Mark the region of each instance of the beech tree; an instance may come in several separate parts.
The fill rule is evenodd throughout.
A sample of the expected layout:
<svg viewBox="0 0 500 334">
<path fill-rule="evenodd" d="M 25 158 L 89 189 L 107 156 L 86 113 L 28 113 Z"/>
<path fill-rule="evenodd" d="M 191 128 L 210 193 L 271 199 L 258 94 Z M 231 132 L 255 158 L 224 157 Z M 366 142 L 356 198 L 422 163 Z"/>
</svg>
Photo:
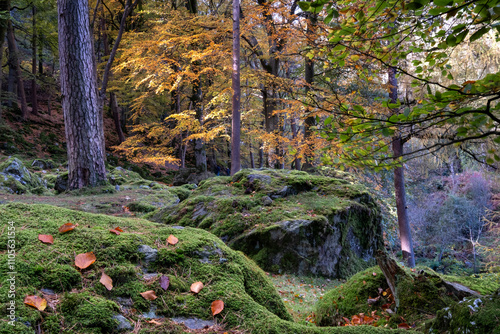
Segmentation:
<svg viewBox="0 0 500 334">
<path fill-rule="evenodd" d="M 60 77 L 68 156 L 68 189 L 76 189 L 89 186 L 97 186 L 106 182 L 104 130 L 102 115 L 99 106 L 95 66 L 93 60 L 93 54 L 92 37 L 90 31 L 88 2 L 84 0 L 58 0 L 58 9 Z"/>
<path fill-rule="evenodd" d="M 240 22 L 240 11 L 239 0 L 233 0 L 233 49 L 232 87 L 233 91 L 232 104 L 232 134 L 231 139 L 232 143 L 231 156 L 231 175 L 233 175 L 241 169 L 240 156 L 240 134 L 241 128 L 240 99 L 241 95 L 240 82 Z"/>
</svg>

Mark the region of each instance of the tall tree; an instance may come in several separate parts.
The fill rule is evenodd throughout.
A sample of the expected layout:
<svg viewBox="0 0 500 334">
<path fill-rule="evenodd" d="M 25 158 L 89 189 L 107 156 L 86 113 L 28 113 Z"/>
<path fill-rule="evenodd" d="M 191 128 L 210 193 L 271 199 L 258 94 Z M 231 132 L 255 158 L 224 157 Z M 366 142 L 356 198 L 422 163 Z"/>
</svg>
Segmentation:
<svg viewBox="0 0 500 334">
<path fill-rule="evenodd" d="M 400 239 L 403 257 L 409 267 L 413 268 L 415 265 L 415 261 L 413 249 L 413 243 L 410 225 L 408 217 L 406 202 L 404 174 L 404 169 L 402 165 L 394 167 L 394 184 L 396 204 Z M 398 100 L 398 84 L 396 76 L 396 68 L 390 66 L 389 71 L 389 79 L 390 91 L 389 96 L 391 104 L 397 104 Z M 401 159 L 404 153 L 404 142 L 405 142 L 400 133 L 396 133 L 393 137 L 392 144 L 393 155 L 394 159 Z"/>
<path fill-rule="evenodd" d="M 7 30 L 8 22 L 8 17 L 10 14 L 10 0 L 0 1 L 0 64 L 3 64 L 4 44 L 5 39 Z M 2 119 L 2 83 L 3 73 L 2 68 L 0 65 L 0 120 Z"/>
<path fill-rule="evenodd" d="M 13 69 L 17 84 L 17 93 L 21 106 L 21 117 L 23 121 L 26 121 L 28 117 L 28 111 L 25 92 L 24 87 L 24 82 L 22 78 L 22 71 L 20 66 L 19 55 L 17 44 L 15 39 L 14 30 L 11 19 L 9 18 L 7 28 L 7 36 L 9 52 L 9 59 L 10 65 Z"/>
<path fill-rule="evenodd" d="M 232 85 L 233 94 L 232 99 L 232 134 L 231 138 L 232 142 L 231 153 L 231 175 L 233 175 L 241 169 L 240 154 L 240 139 L 241 125 L 240 102 L 241 95 L 240 80 L 240 9 L 239 0 L 233 0 L 233 44 Z"/>
<path fill-rule="evenodd" d="M 61 78 L 62 103 L 64 115 L 68 156 L 68 189 L 76 189 L 89 186 L 97 186 L 106 182 L 105 155 L 103 120 L 98 101 L 95 65 L 93 61 L 93 54 L 92 37 L 90 32 L 88 0 L 58 0 L 59 54 Z"/>
</svg>

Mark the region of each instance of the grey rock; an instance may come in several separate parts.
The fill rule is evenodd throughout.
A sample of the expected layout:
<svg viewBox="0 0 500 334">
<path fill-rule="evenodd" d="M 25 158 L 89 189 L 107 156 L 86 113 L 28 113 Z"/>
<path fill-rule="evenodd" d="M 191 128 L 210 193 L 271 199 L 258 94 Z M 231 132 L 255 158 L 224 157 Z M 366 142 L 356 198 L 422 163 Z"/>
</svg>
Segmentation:
<svg viewBox="0 0 500 334">
<path fill-rule="evenodd" d="M 50 289 L 42 288 L 40 291 L 45 294 L 51 295 L 55 295 L 55 292 L 54 291 Z"/>
<path fill-rule="evenodd" d="M 186 227 L 182 226 L 171 226 L 171 228 L 178 229 L 183 229 Z"/>
<path fill-rule="evenodd" d="M 192 218 L 193 220 L 197 220 L 199 218 L 203 218 L 209 213 L 205 207 L 205 203 L 204 202 L 200 202 L 195 206 Z"/>
<path fill-rule="evenodd" d="M 57 192 L 61 193 L 66 191 L 68 188 L 68 175 L 66 174 L 62 175 L 57 176 L 54 188 Z"/>
<path fill-rule="evenodd" d="M 247 177 L 249 183 L 251 184 L 255 184 L 256 182 L 257 181 L 263 184 L 270 184 L 272 180 L 270 176 L 266 175 L 258 174 L 249 174 Z"/>
<path fill-rule="evenodd" d="M 118 314 L 120 315 L 114 315 L 113 318 L 114 319 L 118 321 L 118 326 L 117 324 L 116 330 L 121 331 L 127 330 L 131 330 L 133 328 L 129 321 L 122 315 Z"/>
<path fill-rule="evenodd" d="M 119 305 L 123 307 L 128 308 L 133 306 L 133 302 L 131 298 L 118 297 L 117 296 L 116 301 Z"/>
<path fill-rule="evenodd" d="M 193 168 L 181 168 L 175 176 L 173 180 L 173 186 L 180 186 L 186 184 L 198 184 L 202 181 L 211 177 L 215 177 L 215 174 L 210 172 L 200 172 Z"/>
<path fill-rule="evenodd" d="M 293 187 L 285 186 L 280 190 L 271 194 L 270 195 L 271 199 L 283 198 L 288 196 L 291 195 L 296 195 L 297 193 L 297 192 Z"/>
<path fill-rule="evenodd" d="M 140 245 L 138 249 L 138 252 L 142 254 L 144 254 L 144 256 L 143 260 L 146 266 L 148 265 L 152 262 L 156 261 L 158 254 L 158 250 L 151 247 L 147 245 Z"/>
<path fill-rule="evenodd" d="M 194 318 L 176 317 L 171 320 L 177 323 L 181 323 L 184 324 L 187 328 L 195 330 L 200 329 L 202 329 L 206 327 L 210 327 L 216 324 L 214 323 L 216 322 L 209 320 L 203 320 L 198 318 Z"/>
<path fill-rule="evenodd" d="M 269 206 L 273 204 L 273 200 L 268 196 L 264 196 L 263 198 L 262 196 L 261 202 L 262 200 L 262 205 L 267 206 Z"/>
<path fill-rule="evenodd" d="M 154 319 L 163 318 L 163 316 L 160 316 L 156 314 L 156 309 L 157 309 L 155 305 L 151 305 L 149 312 L 141 314 L 145 318 Z"/>
<path fill-rule="evenodd" d="M 42 169 L 52 169 L 55 167 L 51 162 L 39 159 L 35 159 L 32 164 L 31 166 L 34 167 L 38 167 Z"/>
<path fill-rule="evenodd" d="M 1 172 L 0 183 L 3 183 L 3 186 L 9 188 L 15 193 L 21 193 L 27 190 L 30 191 L 36 188 L 44 187 L 47 188 L 45 184 L 39 176 L 35 174 L 30 172 L 19 159 L 15 158 L 11 158 L 3 163 Z M 20 183 L 24 187 L 20 187 L 19 184 Z"/>
<path fill-rule="evenodd" d="M 115 185 L 115 189 L 116 191 L 120 191 L 120 186 L 119 185 Z"/>
</svg>

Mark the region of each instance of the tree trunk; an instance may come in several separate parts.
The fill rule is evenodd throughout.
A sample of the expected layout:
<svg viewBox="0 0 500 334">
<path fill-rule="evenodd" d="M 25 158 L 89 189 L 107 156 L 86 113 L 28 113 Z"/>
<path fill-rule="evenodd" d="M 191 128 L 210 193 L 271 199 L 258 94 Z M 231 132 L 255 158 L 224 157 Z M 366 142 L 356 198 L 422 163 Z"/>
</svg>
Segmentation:
<svg viewBox="0 0 500 334">
<path fill-rule="evenodd" d="M 37 115 L 38 113 L 37 89 L 36 79 L 37 69 L 37 43 L 36 20 L 36 8 L 34 4 L 32 7 L 32 26 L 33 30 L 32 43 L 32 71 L 33 77 L 31 81 L 31 94 L 32 110 L 32 114 Z"/>
<path fill-rule="evenodd" d="M 233 50 L 232 88 L 233 92 L 232 101 L 232 133 L 231 140 L 232 144 L 231 151 L 231 175 L 233 175 L 241 169 L 240 150 L 240 140 L 241 124 L 240 103 L 241 94 L 240 81 L 240 29 L 239 0 L 233 0 Z"/>
<path fill-rule="evenodd" d="M 394 174 L 395 195 L 397 211 L 400 238 L 403 257 L 409 267 L 413 268 L 415 266 L 415 262 L 410 224 L 408 218 L 406 204 L 405 194 L 404 171 L 403 166 L 395 167 Z M 400 134 L 398 134 L 392 137 L 392 147 L 394 159 L 396 162 L 403 156 L 404 150 L 404 142 Z M 397 89 L 398 85 L 396 75 L 396 69 L 390 66 L 389 71 L 390 99 L 393 104 L 397 103 Z"/>
<path fill-rule="evenodd" d="M 106 180 L 104 134 L 102 115 L 99 106 L 95 68 L 94 68 L 92 39 L 89 24 L 89 14 L 88 1 L 82 0 L 58 0 L 58 9 L 60 76 L 68 156 L 68 189 L 77 189 L 88 186 L 92 187 L 104 184 Z"/>
<path fill-rule="evenodd" d="M 397 283 L 401 280 L 407 276 L 407 275 L 399 266 L 394 259 L 390 258 L 386 252 L 379 250 L 376 256 L 377 263 L 384 275 L 394 297 L 395 302 L 396 306 L 396 312 L 399 307 L 400 302 L 399 298 L 399 294 L 397 288 Z"/>
<path fill-rule="evenodd" d="M 120 113 L 118 104 L 115 93 L 111 92 L 110 95 L 110 106 L 112 113 L 116 131 L 119 139 L 120 144 L 125 141 L 125 138 L 122 129 L 120 119 Z"/>
<path fill-rule="evenodd" d="M 313 60 L 306 56 L 304 59 L 305 64 L 304 65 L 305 83 L 306 81 L 305 91 L 306 97 L 311 89 L 314 79 L 314 64 Z M 313 135 L 312 127 L 316 126 L 316 120 L 314 116 L 310 116 L 311 111 L 309 107 L 306 110 L 306 115 L 308 115 L 305 120 L 304 129 L 304 140 L 312 144 L 314 142 Z M 307 39 L 307 43 L 310 47 L 314 45 L 314 33 L 315 27 L 317 23 L 317 14 L 309 13 L 307 14 L 308 20 L 306 32 Z M 305 157 L 305 161 L 302 168 L 305 170 L 310 170 L 313 166 L 313 157 L 306 155 Z M 314 152 L 314 148 L 312 146 L 311 151 Z"/>
<path fill-rule="evenodd" d="M 24 87 L 24 83 L 22 77 L 22 73 L 19 61 L 18 52 L 11 20 L 9 20 L 8 23 L 7 39 L 8 41 L 9 55 L 11 55 L 12 64 L 17 83 L 17 92 L 19 100 L 21 104 L 21 117 L 23 121 L 26 121 L 28 117 L 28 111 L 25 93 Z"/>
<path fill-rule="evenodd" d="M 255 167 L 255 161 L 254 157 L 253 150 L 252 142 L 250 141 L 249 145 L 250 161 L 250 165 L 253 170 Z"/>
<path fill-rule="evenodd" d="M 3 65 L 4 43 L 5 39 L 7 30 L 8 21 L 9 19 L 3 16 L 0 16 L 0 66 L 2 63 Z M 0 122 L 2 122 L 2 106 L 3 102 L 2 93 L 2 87 L 3 71 L 1 65 L 0 68 Z M 9 13 L 10 9 L 10 0 L 0 1 L 0 12 Z"/>
</svg>

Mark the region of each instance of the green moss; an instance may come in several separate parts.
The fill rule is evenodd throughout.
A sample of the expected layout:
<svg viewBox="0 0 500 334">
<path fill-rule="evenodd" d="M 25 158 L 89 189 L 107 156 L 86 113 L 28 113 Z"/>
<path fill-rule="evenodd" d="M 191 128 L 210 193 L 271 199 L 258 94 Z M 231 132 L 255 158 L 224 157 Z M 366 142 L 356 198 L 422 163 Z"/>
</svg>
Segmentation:
<svg viewBox="0 0 500 334">
<path fill-rule="evenodd" d="M 83 292 L 79 293 L 65 293 L 59 306 L 59 308 L 64 320 L 66 327 L 72 327 L 74 331 L 81 332 L 106 333 L 113 330 L 117 322 L 111 317 L 119 311 L 117 304 L 102 297 L 92 295 L 88 292 Z"/>
<path fill-rule="evenodd" d="M 349 318 L 353 315 L 361 313 L 365 313 L 369 314 L 373 309 L 367 302 L 368 298 L 376 298 L 379 294 L 379 288 L 386 290 L 388 286 L 384 276 L 378 266 L 375 266 L 358 273 L 350 278 L 346 283 L 330 291 L 324 295 L 322 300 L 317 303 L 315 314 L 316 314 L 316 323 L 320 326 L 329 326 L 344 323 L 343 317 Z M 388 300 L 384 300 L 379 302 L 384 305 Z"/>
<path fill-rule="evenodd" d="M 454 303 L 438 312 L 436 318 L 427 324 L 425 330 L 426 333 L 475 333 L 480 334 L 485 333 L 500 334 L 500 297 L 497 291 L 495 294 L 479 298 L 473 297 L 465 299 L 459 303 Z"/>
</svg>

